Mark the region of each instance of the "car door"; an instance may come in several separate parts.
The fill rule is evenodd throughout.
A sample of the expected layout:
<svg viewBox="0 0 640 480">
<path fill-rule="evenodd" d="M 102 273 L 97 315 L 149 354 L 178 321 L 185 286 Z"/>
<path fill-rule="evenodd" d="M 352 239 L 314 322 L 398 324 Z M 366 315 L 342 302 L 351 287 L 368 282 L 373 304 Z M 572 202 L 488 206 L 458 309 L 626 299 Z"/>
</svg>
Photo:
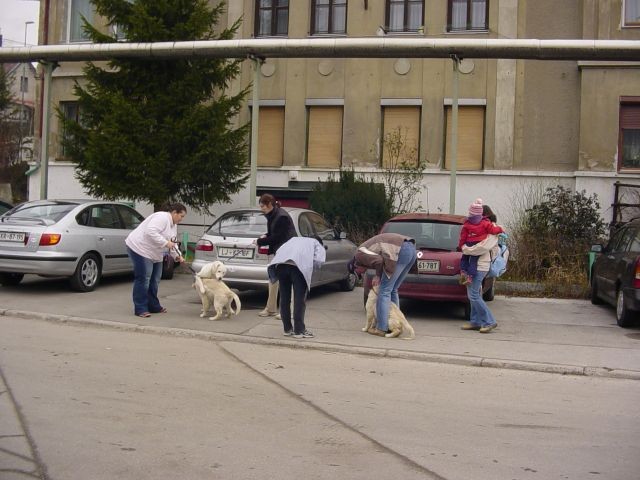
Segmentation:
<svg viewBox="0 0 640 480">
<path fill-rule="evenodd" d="M 128 256 L 125 241 L 127 236 L 138 226 L 144 221 L 144 217 L 138 212 L 129 206 L 118 204 L 113 205 L 113 206 L 118 214 L 120 221 L 120 227 L 117 232 L 113 233 L 118 236 L 117 244 L 118 248 L 113 253 L 117 259 L 117 269 L 127 271 L 132 270 L 132 266 Z"/>
<path fill-rule="evenodd" d="M 124 241 L 129 231 L 125 230 L 113 204 L 97 204 L 89 207 L 88 227 L 92 230 L 92 234 L 95 239 L 96 248 L 102 257 L 103 261 L 102 269 L 103 273 L 111 273 L 130 269 L 130 263 L 128 258 Z"/>
<path fill-rule="evenodd" d="M 341 280 L 347 275 L 347 265 L 353 254 L 347 242 L 336 238 L 335 230 L 323 217 L 318 214 L 312 212 L 308 212 L 303 214 L 310 223 L 316 238 L 319 238 L 322 242 L 326 251 L 326 260 L 321 269 L 322 274 L 321 279 L 322 283 L 328 283 Z"/>
<path fill-rule="evenodd" d="M 597 288 L 600 295 L 607 298 L 610 302 L 615 302 L 618 280 L 624 272 L 626 268 L 627 259 L 629 252 L 629 247 L 637 233 L 637 229 L 627 225 L 615 232 L 598 261 L 596 273 Z"/>
</svg>

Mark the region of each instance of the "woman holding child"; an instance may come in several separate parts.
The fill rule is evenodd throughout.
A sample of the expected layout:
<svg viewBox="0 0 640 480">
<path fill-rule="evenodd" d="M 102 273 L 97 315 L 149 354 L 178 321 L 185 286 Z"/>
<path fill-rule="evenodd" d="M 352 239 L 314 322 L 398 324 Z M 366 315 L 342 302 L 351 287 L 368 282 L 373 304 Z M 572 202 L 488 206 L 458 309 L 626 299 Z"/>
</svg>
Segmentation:
<svg viewBox="0 0 640 480">
<path fill-rule="evenodd" d="M 492 313 L 483 299 L 482 290 L 482 283 L 489 271 L 492 255 L 496 256 L 499 250 L 497 234 L 504 233 L 503 228 L 496 224 L 496 216 L 487 205 L 483 205 L 482 199 L 477 198 L 470 207 L 469 216 L 461 231 L 459 246 L 464 255 L 461 264 L 461 278 L 467 289 L 467 294 L 470 305 L 470 321 L 465 323 L 461 328 L 465 330 L 476 330 L 482 333 L 488 333 L 498 326 Z M 475 232 L 471 236 L 470 232 Z"/>
</svg>

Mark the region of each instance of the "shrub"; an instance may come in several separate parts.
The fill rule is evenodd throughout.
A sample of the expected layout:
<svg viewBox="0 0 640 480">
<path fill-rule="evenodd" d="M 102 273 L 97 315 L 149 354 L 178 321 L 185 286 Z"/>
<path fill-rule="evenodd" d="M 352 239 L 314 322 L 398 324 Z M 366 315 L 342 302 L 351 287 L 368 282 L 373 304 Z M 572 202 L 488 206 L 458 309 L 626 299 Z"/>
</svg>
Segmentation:
<svg viewBox="0 0 640 480">
<path fill-rule="evenodd" d="M 319 183 L 310 194 L 310 204 L 311 208 L 323 215 L 327 220 L 341 230 L 346 232 L 348 237 L 357 244 L 376 234 L 381 226 L 390 216 L 389 206 L 386 201 L 384 185 L 356 176 L 354 170 L 341 170 L 337 181 L 332 174 L 327 181 Z"/>
</svg>

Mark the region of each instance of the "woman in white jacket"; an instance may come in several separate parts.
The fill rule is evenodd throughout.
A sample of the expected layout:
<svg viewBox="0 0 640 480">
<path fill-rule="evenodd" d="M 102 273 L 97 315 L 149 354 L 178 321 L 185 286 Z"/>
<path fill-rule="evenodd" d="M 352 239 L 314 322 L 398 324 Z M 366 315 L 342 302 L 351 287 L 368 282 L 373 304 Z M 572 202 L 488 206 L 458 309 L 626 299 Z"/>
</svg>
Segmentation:
<svg viewBox="0 0 640 480">
<path fill-rule="evenodd" d="M 128 235 L 125 241 L 128 254 L 134 268 L 133 299 L 135 315 L 145 318 L 150 317 L 151 313 L 163 313 L 167 310 L 161 306 L 158 297 L 158 288 L 162 273 L 163 257 L 167 250 L 181 264 L 185 260 L 175 252 L 177 232 L 177 224 L 181 222 L 186 214 L 186 207 L 179 203 L 169 205 L 168 210 L 156 212 L 148 217 Z"/>
</svg>

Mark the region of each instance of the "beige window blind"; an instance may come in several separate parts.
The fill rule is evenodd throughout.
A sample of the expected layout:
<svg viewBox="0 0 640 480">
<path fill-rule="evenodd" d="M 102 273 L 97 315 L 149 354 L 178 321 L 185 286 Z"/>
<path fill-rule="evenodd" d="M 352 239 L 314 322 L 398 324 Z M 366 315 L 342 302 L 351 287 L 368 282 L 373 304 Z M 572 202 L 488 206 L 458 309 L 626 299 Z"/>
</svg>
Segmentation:
<svg viewBox="0 0 640 480">
<path fill-rule="evenodd" d="M 382 143 L 382 158 L 383 166 L 387 167 L 391 164 L 400 165 L 403 161 L 415 165 L 419 157 L 420 123 L 420 106 L 385 106 L 383 109 L 383 127 L 384 135 Z"/>
<path fill-rule="evenodd" d="M 483 166 L 484 115 L 485 111 L 483 106 L 459 106 L 458 113 L 458 132 L 457 155 L 456 170 L 482 170 Z M 452 126 L 451 118 L 452 112 L 451 106 L 446 106 L 446 145 L 445 168 L 450 169 L 451 130 Z"/>
<path fill-rule="evenodd" d="M 307 166 L 312 167 L 338 168 L 341 164 L 342 144 L 343 112 L 343 106 L 314 106 L 309 108 Z"/>
<path fill-rule="evenodd" d="M 259 107 L 258 149 L 258 166 L 263 167 L 279 167 L 283 165 L 284 122 L 285 116 L 285 111 L 284 107 L 273 107 Z"/>
</svg>

